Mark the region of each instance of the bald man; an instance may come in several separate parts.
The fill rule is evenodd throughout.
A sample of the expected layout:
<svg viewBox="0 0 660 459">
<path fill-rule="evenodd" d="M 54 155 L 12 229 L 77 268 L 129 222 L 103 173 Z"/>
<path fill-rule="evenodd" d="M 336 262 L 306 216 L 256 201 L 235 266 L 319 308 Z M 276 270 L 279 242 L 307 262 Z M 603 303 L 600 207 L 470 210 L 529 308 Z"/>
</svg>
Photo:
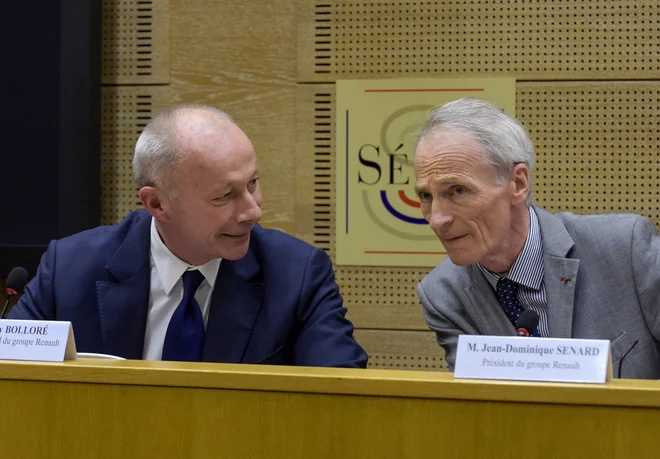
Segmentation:
<svg viewBox="0 0 660 459">
<path fill-rule="evenodd" d="M 144 209 L 130 213 L 119 225 L 101 227 L 50 243 L 36 276 L 8 317 L 12 319 L 58 320 L 72 321 L 78 351 L 109 354 L 135 359 L 314 366 L 366 367 L 367 355 L 353 337 L 353 326 L 347 319 L 329 258 L 323 251 L 280 232 L 259 227 L 262 200 L 256 154 L 249 139 L 228 114 L 211 107 L 183 104 L 160 113 L 143 131 L 136 144 L 133 169 Z"/>
</svg>

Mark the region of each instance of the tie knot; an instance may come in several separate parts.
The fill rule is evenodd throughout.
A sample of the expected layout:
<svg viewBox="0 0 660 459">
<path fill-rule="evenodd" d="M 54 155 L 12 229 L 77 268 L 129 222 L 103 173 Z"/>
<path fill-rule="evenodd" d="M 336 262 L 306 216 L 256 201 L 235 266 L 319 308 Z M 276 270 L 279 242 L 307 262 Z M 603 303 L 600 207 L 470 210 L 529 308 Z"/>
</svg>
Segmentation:
<svg viewBox="0 0 660 459">
<path fill-rule="evenodd" d="M 518 287 L 518 283 L 506 277 L 499 278 L 497 285 L 497 293 L 500 298 L 503 296 L 514 295 L 517 293 Z"/>
<path fill-rule="evenodd" d="M 183 277 L 184 291 L 183 298 L 189 298 L 193 297 L 195 293 L 201 284 L 204 279 L 203 274 L 198 270 L 184 272 Z"/>
</svg>

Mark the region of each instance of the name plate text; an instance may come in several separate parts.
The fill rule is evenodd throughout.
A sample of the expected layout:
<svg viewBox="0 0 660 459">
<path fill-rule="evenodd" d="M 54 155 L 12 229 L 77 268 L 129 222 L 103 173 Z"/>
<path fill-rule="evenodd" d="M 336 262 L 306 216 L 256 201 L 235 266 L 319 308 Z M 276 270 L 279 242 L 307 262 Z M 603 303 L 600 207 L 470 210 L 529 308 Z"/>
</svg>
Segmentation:
<svg viewBox="0 0 660 459">
<path fill-rule="evenodd" d="M 459 335 L 458 342 L 454 378 L 540 381 L 586 383 L 604 383 L 611 378 L 612 367 L 609 340 L 541 338 L 470 335 Z"/>
<path fill-rule="evenodd" d="M 76 356 L 76 349 L 71 322 L 54 321 L 9 320 L 0 320 L 0 360 L 49 361 L 75 360 Z"/>
</svg>

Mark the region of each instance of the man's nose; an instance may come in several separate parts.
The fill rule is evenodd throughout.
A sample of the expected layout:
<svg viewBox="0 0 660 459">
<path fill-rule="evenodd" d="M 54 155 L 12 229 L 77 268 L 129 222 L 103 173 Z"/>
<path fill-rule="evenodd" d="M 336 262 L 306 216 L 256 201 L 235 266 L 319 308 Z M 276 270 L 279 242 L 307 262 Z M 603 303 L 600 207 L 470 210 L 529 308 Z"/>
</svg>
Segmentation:
<svg viewBox="0 0 660 459">
<path fill-rule="evenodd" d="M 236 220 L 239 222 L 252 222 L 256 223 L 261 219 L 262 215 L 262 211 L 256 200 L 254 195 L 247 191 L 241 198 Z"/>
<path fill-rule="evenodd" d="M 453 217 L 446 207 L 438 203 L 439 204 L 434 203 L 432 210 L 431 216 L 429 222 L 430 226 L 436 233 L 442 229 L 453 221 Z"/>
</svg>

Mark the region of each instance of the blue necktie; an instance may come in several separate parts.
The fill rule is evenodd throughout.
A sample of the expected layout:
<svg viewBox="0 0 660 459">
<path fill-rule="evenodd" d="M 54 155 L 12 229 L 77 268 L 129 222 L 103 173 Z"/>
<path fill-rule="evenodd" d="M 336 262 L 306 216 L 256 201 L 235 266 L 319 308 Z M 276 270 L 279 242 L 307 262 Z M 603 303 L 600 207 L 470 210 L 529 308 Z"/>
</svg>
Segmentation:
<svg viewBox="0 0 660 459">
<path fill-rule="evenodd" d="M 199 305 L 195 299 L 194 295 L 204 278 L 199 270 L 184 272 L 183 277 L 184 291 L 183 298 L 173 314 L 167 329 L 163 347 L 162 360 L 175 361 L 201 361 L 204 340 L 204 325 L 202 313 Z"/>
<path fill-rule="evenodd" d="M 525 309 L 518 299 L 517 295 L 519 284 L 516 282 L 502 276 L 497 283 L 497 295 L 500 302 L 501 306 L 515 328 L 516 328 L 519 317 Z M 530 336 L 539 337 L 540 335 L 537 327 Z"/>
</svg>

